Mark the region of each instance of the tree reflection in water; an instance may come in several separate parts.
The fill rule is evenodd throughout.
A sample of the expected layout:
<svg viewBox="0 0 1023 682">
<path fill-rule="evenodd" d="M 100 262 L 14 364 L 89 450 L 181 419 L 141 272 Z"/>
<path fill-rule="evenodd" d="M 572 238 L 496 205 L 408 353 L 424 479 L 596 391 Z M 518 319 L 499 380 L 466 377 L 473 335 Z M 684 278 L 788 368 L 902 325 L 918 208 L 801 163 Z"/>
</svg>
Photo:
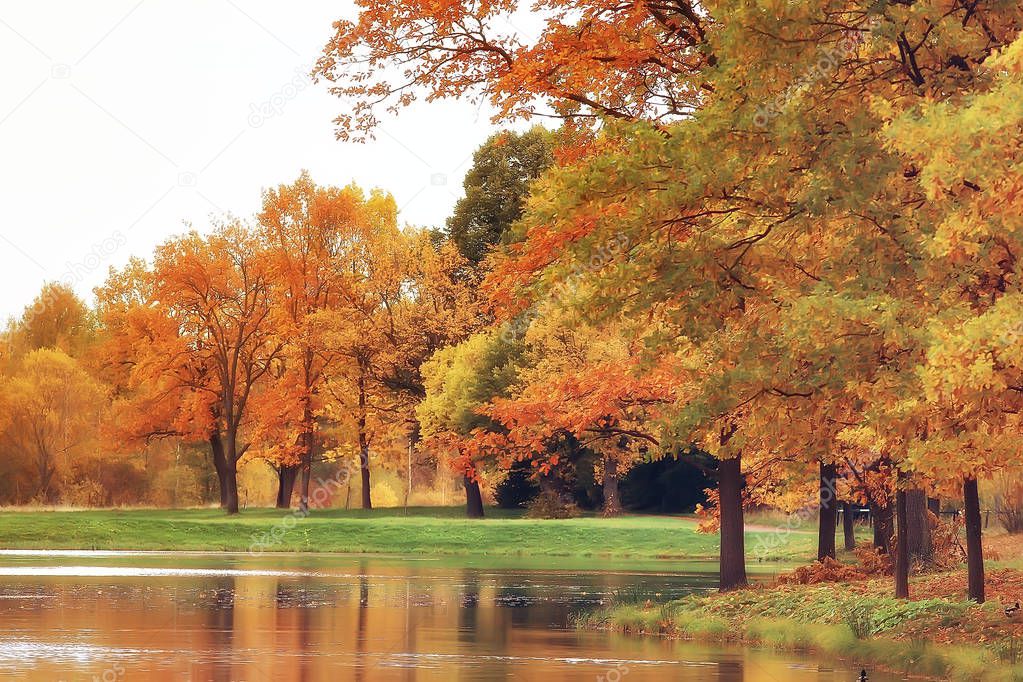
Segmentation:
<svg viewBox="0 0 1023 682">
<path fill-rule="evenodd" d="M 54 556 L 18 560 L 16 575 L 7 575 L 0 596 L 0 615 L 6 627 L 0 634 L 0 677 L 36 680 L 105 678 L 104 673 L 123 670 L 123 679 L 178 680 L 317 682 L 331 680 L 478 680 L 523 679 L 592 680 L 628 668 L 627 682 L 670 679 L 705 682 L 834 682 L 857 679 L 852 665 L 835 671 L 800 656 L 708 647 L 608 633 L 576 631 L 571 625 L 572 614 L 592 608 L 624 592 L 638 599 L 664 601 L 713 583 L 712 575 L 543 570 L 538 571 L 449 566 L 437 561 L 299 556 L 192 556 L 181 570 L 178 556 L 133 555 L 129 557 L 73 557 L 54 576 Z M 124 567 L 131 562 L 146 570 L 135 575 Z M 47 574 L 33 573 L 33 566 L 47 567 Z M 874 674 L 871 682 L 895 680 Z"/>
</svg>

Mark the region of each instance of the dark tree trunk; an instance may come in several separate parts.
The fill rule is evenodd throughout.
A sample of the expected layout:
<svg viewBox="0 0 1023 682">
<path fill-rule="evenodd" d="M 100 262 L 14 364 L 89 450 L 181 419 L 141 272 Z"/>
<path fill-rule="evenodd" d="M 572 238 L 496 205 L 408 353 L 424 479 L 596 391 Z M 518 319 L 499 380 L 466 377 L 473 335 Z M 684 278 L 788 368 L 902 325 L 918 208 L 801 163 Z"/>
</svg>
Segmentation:
<svg viewBox="0 0 1023 682">
<path fill-rule="evenodd" d="M 856 542 L 854 520 L 854 505 L 849 502 L 844 502 L 842 508 L 843 531 L 844 539 L 844 547 L 846 551 L 851 551 L 855 549 Z"/>
<path fill-rule="evenodd" d="M 239 456 L 237 441 L 237 427 L 229 426 L 224 430 L 223 443 L 224 456 L 226 464 L 226 490 L 225 509 L 228 514 L 237 514 L 239 510 L 239 499 L 237 483 L 237 467 Z"/>
<path fill-rule="evenodd" d="M 362 509 L 372 509 L 370 472 L 369 463 L 369 452 L 368 445 L 364 444 L 364 435 L 360 433 L 360 447 L 361 491 Z"/>
<path fill-rule="evenodd" d="M 937 517 L 940 517 L 941 505 L 941 500 L 938 498 L 927 498 L 927 508 L 929 512 L 933 514 Z"/>
<path fill-rule="evenodd" d="M 370 472 L 369 463 L 369 444 L 366 429 L 366 419 L 367 401 L 364 370 L 360 370 L 358 382 L 359 398 L 358 439 L 360 451 L 361 486 L 362 509 L 372 509 Z M 360 359 L 360 368 L 364 365 Z"/>
<path fill-rule="evenodd" d="M 612 457 L 605 457 L 603 462 L 604 470 L 602 490 L 604 499 L 603 510 L 603 516 L 610 517 L 621 515 L 622 510 L 619 493 L 619 480 L 617 471 L 618 465 L 616 460 Z"/>
<path fill-rule="evenodd" d="M 886 554 L 890 554 L 892 546 L 892 542 L 894 534 L 893 517 L 893 511 L 890 503 L 883 505 L 872 503 L 870 505 L 871 516 L 873 523 L 873 544 L 875 548 Z"/>
<path fill-rule="evenodd" d="M 818 561 L 822 561 L 827 557 L 834 559 L 836 555 L 836 532 L 838 503 L 835 492 L 836 468 L 834 464 L 821 462 L 819 468 L 819 526 L 818 549 Z"/>
<path fill-rule="evenodd" d="M 237 514 L 239 511 L 239 500 L 237 484 L 237 471 L 236 462 L 230 457 L 228 457 L 227 465 L 226 486 L 226 494 L 224 508 L 228 514 Z"/>
<path fill-rule="evenodd" d="M 933 543 L 930 523 L 927 510 L 927 500 L 925 492 L 920 489 L 913 488 L 906 491 L 906 506 L 907 522 L 905 536 L 910 560 L 915 560 L 927 563 L 933 561 Z M 900 542 L 903 535 L 900 529 Z"/>
<path fill-rule="evenodd" d="M 299 469 L 299 465 L 281 465 L 278 470 L 278 490 L 276 502 L 276 507 L 280 509 L 285 509 L 290 508 L 294 487 Z"/>
<path fill-rule="evenodd" d="M 311 407 L 307 396 L 303 406 L 303 431 L 299 437 L 301 445 L 301 481 L 299 510 L 304 513 L 308 512 L 311 476 L 311 467 L 315 443 L 315 437 L 313 429 L 313 419 Z"/>
<path fill-rule="evenodd" d="M 971 600 L 981 604 L 985 601 L 984 566 L 982 540 L 982 528 L 977 478 L 965 478 L 963 486 L 964 510 L 966 534 L 968 577 L 968 595 Z"/>
<path fill-rule="evenodd" d="M 909 549 L 907 539 L 908 524 L 907 517 L 907 492 L 900 487 L 896 494 L 896 511 L 898 530 L 898 536 L 896 548 L 895 569 L 895 598 L 909 599 L 909 586 L 908 582 L 909 572 Z"/>
<path fill-rule="evenodd" d="M 221 509 L 227 509 L 228 505 L 228 494 L 229 490 L 228 474 L 228 470 L 223 441 L 219 432 L 212 432 L 209 438 L 214 466 L 218 481 L 220 504 Z"/>
<path fill-rule="evenodd" d="M 300 489 L 299 510 L 302 512 L 307 512 L 309 508 L 309 496 L 311 477 L 311 460 L 303 454 L 303 460 L 299 467 L 301 474 L 299 484 Z"/>
<path fill-rule="evenodd" d="M 720 541 L 719 567 L 720 579 L 719 588 L 722 592 L 742 587 L 747 585 L 744 550 L 744 525 L 742 499 L 743 476 L 741 470 L 741 454 L 732 458 L 721 460 L 718 467 L 719 483 Z"/>
<path fill-rule="evenodd" d="M 466 505 L 467 517 L 473 519 L 484 518 L 484 510 L 482 498 L 478 481 L 468 476 L 463 476 L 463 483 L 466 494 Z"/>
</svg>

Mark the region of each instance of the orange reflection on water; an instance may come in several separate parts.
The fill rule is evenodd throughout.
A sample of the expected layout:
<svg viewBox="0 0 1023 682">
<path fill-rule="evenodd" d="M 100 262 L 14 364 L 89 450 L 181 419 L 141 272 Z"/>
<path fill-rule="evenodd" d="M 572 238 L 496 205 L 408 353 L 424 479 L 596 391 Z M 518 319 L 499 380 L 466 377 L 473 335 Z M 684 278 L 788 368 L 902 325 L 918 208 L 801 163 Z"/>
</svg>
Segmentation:
<svg viewBox="0 0 1023 682">
<path fill-rule="evenodd" d="M 540 571 L 441 566 L 431 562 L 348 558 L 205 556 L 187 558 L 163 555 L 119 557 L 3 557 L 0 610 L 5 626 L 0 643 L 0 673 L 28 680 L 208 680 L 212 681 L 441 680 L 674 680 L 745 682 L 855 681 L 856 673 L 850 665 L 830 666 L 819 661 L 752 650 L 704 647 L 662 640 L 574 630 L 570 615 L 595 606 L 624 591 L 631 596 L 663 600 L 711 585 L 713 576 L 579 571 Z M 873 674 L 872 682 L 887 682 L 896 678 Z"/>
</svg>

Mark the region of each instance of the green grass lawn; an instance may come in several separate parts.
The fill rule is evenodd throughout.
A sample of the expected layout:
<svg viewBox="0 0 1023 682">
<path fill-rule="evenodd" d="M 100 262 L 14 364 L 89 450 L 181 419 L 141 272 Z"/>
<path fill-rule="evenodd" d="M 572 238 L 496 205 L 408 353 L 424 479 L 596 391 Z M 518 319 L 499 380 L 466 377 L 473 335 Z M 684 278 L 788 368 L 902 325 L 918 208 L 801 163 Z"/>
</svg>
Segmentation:
<svg viewBox="0 0 1023 682">
<path fill-rule="evenodd" d="M 466 520 L 463 507 L 409 509 L 407 517 L 402 509 L 356 510 L 316 510 L 303 519 L 294 513 L 273 509 L 248 509 L 233 518 L 216 509 L 47 511 L 8 510 L 0 512 L 0 549 L 89 549 L 224 551 L 249 551 L 255 543 L 265 552 L 321 552 L 420 555 L 535 557 L 596 557 L 642 559 L 713 559 L 717 555 L 718 535 L 697 533 L 694 518 L 635 515 L 609 519 L 592 516 L 562 520 L 525 519 L 517 512 L 489 509 L 485 520 Z M 747 533 L 747 548 L 761 548 L 750 563 L 785 561 L 806 562 L 813 559 L 816 538 L 813 528 L 785 531 L 760 526 Z"/>
</svg>

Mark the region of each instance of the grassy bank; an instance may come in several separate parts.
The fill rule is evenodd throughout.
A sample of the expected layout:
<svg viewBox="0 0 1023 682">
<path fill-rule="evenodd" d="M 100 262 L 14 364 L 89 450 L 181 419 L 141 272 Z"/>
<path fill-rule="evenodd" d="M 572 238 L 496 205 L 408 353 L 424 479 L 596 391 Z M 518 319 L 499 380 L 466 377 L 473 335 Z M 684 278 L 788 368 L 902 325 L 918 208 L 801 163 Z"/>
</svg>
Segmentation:
<svg viewBox="0 0 1023 682">
<path fill-rule="evenodd" d="M 609 520 L 595 516 L 561 520 L 524 519 L 521 513 L 489 509 L 485 520 L 467 520 L 461 507 L 443 508 L 410 508 L 407 517 L 401 509 L 359 510 L 315 510 L 307 517 L 275 509 L 249 509 L 232 518 L 215 509 L 164 510 L 0 511 L 0 549 L 198 550 L 249 551 L 255 543 L 262 552 L 318 552 L 538 557 L 590 557 L 697 560 L 717 558 L 718 535 L 697 533 L 695 520 L 683 517 L 629 516 Z M 781 532 L 762 525 L 747 533 L 747 545 L 769 548 L 757 558 L 765 562 L 784 561 L 804 562 L 813 553 L 814 534 L 801 532 Z"/>
<path fill-rule="evenodd" d="M 840 658 L 869 669 L 874 667 L 945 679 L 996 682 L 1023 682 L 1023 622 L 1012 622 L 1003 613 L 1003 604 L 1015 602 L 1023 588 L 1023 572 L 1001 567 L 988 573 L 988 602 L 981 606 L 965 600 L 965 571 L 927 576 L 914 580 L 911 590 L 914 600 L 897 600 L 891 597 L 892 586 L 890 578 L 836 584 L 763 586 L 725 594 L 694 595 L 665 604 L 619 605 L 582 617 L 578 626 L 707 641 L 736 641 L 778 649 L 811 651 Z"/>
</svg>

